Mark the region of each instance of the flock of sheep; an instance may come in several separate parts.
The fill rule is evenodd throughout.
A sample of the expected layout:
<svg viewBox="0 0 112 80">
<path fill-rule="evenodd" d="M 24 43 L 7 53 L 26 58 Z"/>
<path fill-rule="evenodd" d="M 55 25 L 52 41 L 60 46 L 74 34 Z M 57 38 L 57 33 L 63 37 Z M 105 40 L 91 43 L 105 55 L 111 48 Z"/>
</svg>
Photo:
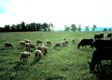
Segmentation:
<svg viewBox="0 0 112 80">
<path fill-rule="evenodd" d="M 112 34 L 107 34 L 107 38 L 106 40 L 102 39 L 104 38 L 104 34 L 96 34 L 98 35 L 94 35 L 94 39 L 82 39 L 77 45 L 78 50 L 80 47 L 81 46 L 85 47 L 89 45 L 91 48 L 95 47 L 96 49 L 93 54 L 90 65 L 90 70 L 94 70 L 95 66 L 100 64 L 101 66 L 101 60 L 107 60 L 111 59 L 112 62 L 111 49 L 112 51 Z M 30 41 L 32 40 L 25 39 L 24 41 L 20 41 L 20 46 L 24 47 L 26 50 L 23 52 L 21 52 L 20 59 L 20 61 L 24 62 L 24 61 L 28 59 L 28 57 L 32 54 L 28 51 L 30 51 L 30 49 L 34 49 L 35 51 L 34 50 L 35 59 L 33 60 L 38 61 L 39 61 L 42 57 L 48 53 L 48 47 L 52 45 L 52 42 L 49 40 L 47 40 L 45 46 L 41 40 L 37 40 L 36 43 L 37 44 L 34 44 Z M 54 46 L 53 48 L 56 49 L 56 48 L 65 47 L 68 45 L 68 40 L 64 37 L 62 41 L 61 42 L 57 42 Z M 13 44 L 9 42 L 5 42 L 4 45 L 4 47 L 13 48 L 14 48 Z M 72 41 L 72 44 L 76 43 L 75 42 L 74 38 Z"/>
<path fill-rule="evenodd" d="M 20 57 L 20 61 L 22 61 L 23 62 L 27 60 L 30 55 L 31 55 L 30 50 L 32 49 L 36 50 L 34 51 L 35 59 L 33 60 L 38 61 L 42 58 L 44 58 L 42 57 L 48 53 L 48 47 L 52 45 L 52 42 L 50 40 L 46 40 L 46 42 L 45 46 L 41 40 L 37 40 L 36 43 L 37 44 L 34 44 L 30 41 L 32 40 L 25 39 L 24 41 L 20 41 L 19 45 L 25 48 L 25 50 L 23 53 L 22 51 Z M 56 48 L 65 47 L 68 45 L 68 39 L 67 41 L 65 36 L 61 42 L 57 42 L 54 46 L 53 48 L 56 49 Z M 4 45 L 5 48 L 14 48 L 13 44 L 10 42 L 5 42 Z M 75 42 L 75 40 L 72 40 L 73 45 Z"/>
</svg>

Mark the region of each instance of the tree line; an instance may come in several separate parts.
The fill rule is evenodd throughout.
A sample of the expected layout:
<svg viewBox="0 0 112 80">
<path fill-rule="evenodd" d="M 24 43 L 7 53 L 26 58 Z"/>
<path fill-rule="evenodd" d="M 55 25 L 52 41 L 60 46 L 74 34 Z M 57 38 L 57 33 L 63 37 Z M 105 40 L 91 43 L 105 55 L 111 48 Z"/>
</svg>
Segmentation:
<svg viewBox="0 0 112 80">
<path fill-rule="evenodd" d="M 33 22 L 29 24 L 24 24 L 26 23 L 22 21 L 22 22 L 18 24 L 6 25 L 4 27 L 0 27 L 0 32 L 16 32 L 29 31 L 52 31 L 53 25 L 52 23 L 47 24 L 49 23 L 37 23 Z"/>
<path fill-rule="evenodd" d="M 81 29 L 81 25 L 80 23 L 77 27 L 75 24 L 71 24 L 70 26 L 65 25 L 64 30 L 65 31 L 81 31 L 82 27 Z M 112 31 L 112 29 L 110 27 L 109 29 L 105 28 L 101 31 Z M 94 31 L 98 28 L 96 27 L 98 26 L 94 25 L 93 24 L 92 31 Z M 85 28 L 85 31 L 89 31 L 90 27 L 89 29 L 89 26 L 85 26 L 84 30 Z"/>
</svg>

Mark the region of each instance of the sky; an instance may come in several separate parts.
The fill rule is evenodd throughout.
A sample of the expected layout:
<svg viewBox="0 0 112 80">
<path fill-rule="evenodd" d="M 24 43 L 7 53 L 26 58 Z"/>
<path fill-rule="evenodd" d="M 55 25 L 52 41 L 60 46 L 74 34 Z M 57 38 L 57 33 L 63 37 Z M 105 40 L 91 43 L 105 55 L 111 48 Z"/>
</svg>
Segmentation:
<svg viewBox="0 0 112 80">
<path fill-rule="evenodd" d="M 97 27 L 112 27 L 112 0 L 0 0 L 0 25 L 1 27 L 5 25 L 6 24 L 14 24 L 21 23 L 23 20 L 26 23 L 36 22 L 37 23 L 44 23 L 42 22 L 53 23 L 54 25 L 54 29 L 63 29 L 64 27 L 64 25 L 66 25 L 70 26 L 72 24 L 77 24 L 75 25 L 82 24 L 82 27 L 88 26 L 92 27 L 94 23 Z"/>
</svg>

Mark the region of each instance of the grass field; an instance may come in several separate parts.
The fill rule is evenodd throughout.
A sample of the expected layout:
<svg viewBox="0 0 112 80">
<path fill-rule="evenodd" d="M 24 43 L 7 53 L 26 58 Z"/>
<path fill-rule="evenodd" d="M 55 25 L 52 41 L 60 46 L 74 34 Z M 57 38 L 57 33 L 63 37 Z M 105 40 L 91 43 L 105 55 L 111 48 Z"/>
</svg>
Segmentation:
<svg viewBox="0 0 112 80">
<path fill-rule="evenodd" d="M 0 33 L 0 80 L 111 80 L 112 76 L 112 71 L 109 70 L 111 70 L 109 66 L 109 68 L 105 70 L 104 68 L 103 73 L 103 75 L 100 70 L 97 74 L 90 74 L 89 72 L 89 68 L 88 61 L 91 61 L 92 54 L 95 49 L 92 49 L 88 47 L 87 49 L 77 49 L 77 45 L 80 40 L 84 38 L 93 38 L 94 34 L 100 33 L 102 32 L 13 32 L 9 33 Z M 51 40 L 52 42 L 52 46 L 47 48 L 49 51 L 47 55 L 37 63 L 34 63 L 34 50 L 31 51 L 32 54 L 31 55 L 26 63 L 22 64 L 20 64 L 20 59 L 19 61 L 20 56 L 20 52 L 24 51 L 25 49 L 20 46 L 19 43 L 19 42 L 25 40 L 23 39 L 28 39 L 32 41 L 34 43 L 36 43 L 36 40 L 39 39 L 43 41 L 45 43 L 46 40 Z M 63 37 L 66 37 L 69 42 L 69 45 L 66 47 L 64 47 L 56 50 L 52 48 L 56 42 L 58 42 L 62 41 Z M 14 45 L 14 49 L 5 49 L 4 46 L 4 42 L 12 42 Z M 74 43 L 73 45 L 71 39 L 75 39 L 76 41 L 75 45 Z M 103 63 L 105 63 L 108 65 L 110 65 L 110 61 L 107 61 Z M 103 32 L 106 35 L 107 34 L 111 32 Z M 107 65 L 106 67 L 108 67 Z M 106 37 L 105 38 L 106 40 Z"/>
</svg>

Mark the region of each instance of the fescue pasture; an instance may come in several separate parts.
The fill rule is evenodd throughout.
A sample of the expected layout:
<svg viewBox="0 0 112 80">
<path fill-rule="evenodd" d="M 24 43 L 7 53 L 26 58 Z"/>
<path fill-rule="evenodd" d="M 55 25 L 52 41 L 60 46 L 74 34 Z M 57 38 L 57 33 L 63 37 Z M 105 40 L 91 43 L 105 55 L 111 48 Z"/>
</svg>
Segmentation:
<svg viewBox="0 0 112 80">
<path fill-rule="evenodd" d="M 103 39 L 106 39 L 106 34 L 110 33 L 112 32 L 9 32 L 7 33 L 0 33 L 0 80 L 111 80 L 112 78 L 112 73 L 110 65 L 110 61 L 104 61 L 105 64 L 102 65 L 104 66 L 103 70 L 99 69 L 99 71 L 95 74 L 90 74 L 89 72 L 89 68 L 88 61 L 91 61 L 92 54 L 95 49 L 92 49 L 88 47 L 86 49 L 82 49 L 84 48 L 77 49 L 77 45 L 80 40 L 84 38 L 93 38 L 94 34 L 100 33 L 104 33 L 105 34 L 105 38 Z M 40 39 L 41 40 L 42 40 L 44 44 L 46 40 L 51 40 L 52 42 L 52 46 L 48 47 L 48 54 L 42 59 L 39 62 L 35 63 L 34 60 L 34 50 L 30 51 L 31 52 L 31 56 L 29 57 L 28 61 L 24 63 L 20 63 L 20 52 L 25 51 L 25 49 L 19 45 L 19 42 L 25 40 L 23 39 L 28 39 L 32 41 L 32 42 L 36 44 L 36 40 Z M 56 42 L 60 42 L 65 36 L 69 42 L 68 46 L 58 49 L 53 49 L 53 47 Z M 4 42 L 12 42 L 14 45 L 14 49 L 5 49 L 4 46 Z M 76 43 L 74 44 L 72 44 L 72 39 L 75 39 Z"/>
</svg>

